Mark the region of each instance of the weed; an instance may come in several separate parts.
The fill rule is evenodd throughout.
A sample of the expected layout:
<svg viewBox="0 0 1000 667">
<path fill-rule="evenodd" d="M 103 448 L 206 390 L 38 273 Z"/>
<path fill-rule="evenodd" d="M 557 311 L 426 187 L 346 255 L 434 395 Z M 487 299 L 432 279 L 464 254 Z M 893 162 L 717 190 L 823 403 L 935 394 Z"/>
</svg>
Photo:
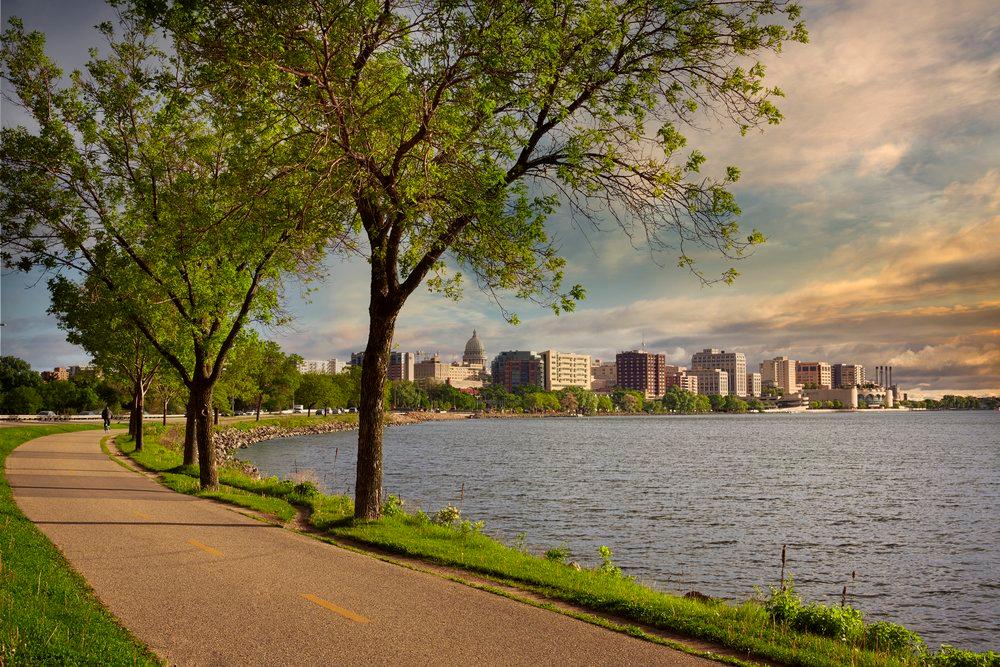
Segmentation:
<svg viewBox="0 0 1000 667">
<path fill-rule="evenodd" d="M 570 549 L 564 545 L 549 549 L 544 554 L 544 556 L 547 560 L 560 563 L 565 563 L 567 558 L 571 555 Z"/>
</svg>

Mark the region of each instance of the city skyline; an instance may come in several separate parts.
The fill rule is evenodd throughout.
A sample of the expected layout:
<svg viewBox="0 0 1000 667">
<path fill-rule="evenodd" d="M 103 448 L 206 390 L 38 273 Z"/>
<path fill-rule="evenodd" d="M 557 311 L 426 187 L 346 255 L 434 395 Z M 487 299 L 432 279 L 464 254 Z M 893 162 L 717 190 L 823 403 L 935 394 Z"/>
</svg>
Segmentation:
<svg viewBox="0 0 1000 667">
<path fill-rule="evenodd" d="M 915 395 L 1000 394 L 1000 246 L 1000 173 L 994 159 L 998 152 L 996 16 L 987 1 L 955 4 L 876 2 L 809 3 L 803 10 L 812 35 L 809 46 L 790 45 L 782 57 L 770 60 L 769 78 L 789 93 L 780 106 L 787 119 L 762 135 L 719 132 L 692 133 L 689 140 L 706 151 L 709 170 L 736 163 L 744 174 L 736 190 L 745 229 L 760 228 L 770 240 L 752 257 L 735 265 L 742 274 L 733 287 L 706 287 L 674 265 L 677 259 L 669 254 L 652 257 L 615 233 L 580 232 L 564 214 L 552 222 L 567 261 L 566 282 L 583 282 L 589 296 L 574 313 L 555 318 L 550 312 L 509 298 L 503 304 L 522 318 L 521 327 L 508 327 L 496 306 L 470 285 L 459 304 L 421 292 L 402 310 L 395 338 L 397 349 L 461 353 L 460 344 L 477 328 L 491 354 L 506 349 L 579 351 L 603 359 L 646 342 L 646 349 L 665 352 L 668 363 L 690 364 L 690 354 L 707 347 L 745 352 L 750 369 L 767 357 L 895 366 L 898 381 Z M 292 326 L 263 334 L 306 358 L 343 357 L 365 346 L 368 267 L 361 262 L 330 263 L 330 278 L 306 302 L 293 284 L 287 293 Z M 87 362 L 86 355 L 68 345 L 45 311 L 49 299 L 39 275 L 5 274 L 2 286 L 2 352 L 24 358 L 40 369 Z M 50 52 L 68 68 L 82 64 L 87 47 L 100 42 L 94 31 L 85 28 L 109 17 L 103 3 L 6 2 L 2 17 L 23 16 L 27 26 L 48 32 Z M 3 124 L 16 125 L 21 119 L 4 109 Z M 715 274 L 726 265 L 708 262 L 705 268 Z M 920 92 L 929 89 L 949 91 L 929 98 Z"/>
</svg>

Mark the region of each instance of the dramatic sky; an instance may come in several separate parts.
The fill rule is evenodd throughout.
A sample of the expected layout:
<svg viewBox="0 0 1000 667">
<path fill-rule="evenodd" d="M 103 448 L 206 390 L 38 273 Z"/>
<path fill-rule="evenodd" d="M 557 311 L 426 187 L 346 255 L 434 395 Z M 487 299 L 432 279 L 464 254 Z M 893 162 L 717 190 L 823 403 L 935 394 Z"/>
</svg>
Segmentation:
<svg viewBox="0 0 1000 667">
<path fill-rule="evenodd" d="M 415 294 L 400 316 L 395 343 L 402 350 L 440 351 L 447 359 L 458 355 L 475 327 L 491 355 L 503 349 L 558 349 L 608 357 L 644 342 L 647 349 L 665 352 L 674 363 L 689 363 L 691 353 L 706 346 L 745 351 L 753 368 L 761 359 L 780 354 L 803 360 L 893 365 L 895 378 L 913 394 L 1000 393 L 1000 17 L 995 0 L 803 1 L 812 43 L 792 46 L 767 61 L 769 79 L 786 91 L 784 124 L 744 138 L 732 129 L 709 127 L 690 136 L 717 168 L 737 163 L 744 173 L 737 191 L 746 228 L 758 227 L 770 240 L 737 268 L 743 273 L 735 285 L 706 287 L 673 266 L 674 257 L 655 258 L 612 233 L 583 237 L 561 215 L 551 223 L 568 261 L 567 280 L 586 285 L 589 296 L 575 313 L 558 317 L 529 304 L 507 303 L 523 319 L 520 327 L 507 326 L 494 304 L 471 287 L 458 304 L 430 294 Z M 289 288 L 289 309 L 298 317 L 291 327 L 265 333 L 306 358 L 342 357 L 364 346 L 366 330 L 366 264 L 330 262 L 328 281 L 306 300 Z M 24 357 L 38 369 L 85 361 L 84 352 L 70 347 L 46 314 L 47 293 L 34 277 L 4 273 L 2 285 L 2 353 Z M 85 61 L 86 48 L 96 42 L 92 26 L 111 15 L 101 3 L 90 0 L 55 2 L 6 0 L 2 10 L 49 34 L 52 54 L 69 69 Z M 17 124 L 17 115 L 5 104 L 3 124 Z"/>
</svg>

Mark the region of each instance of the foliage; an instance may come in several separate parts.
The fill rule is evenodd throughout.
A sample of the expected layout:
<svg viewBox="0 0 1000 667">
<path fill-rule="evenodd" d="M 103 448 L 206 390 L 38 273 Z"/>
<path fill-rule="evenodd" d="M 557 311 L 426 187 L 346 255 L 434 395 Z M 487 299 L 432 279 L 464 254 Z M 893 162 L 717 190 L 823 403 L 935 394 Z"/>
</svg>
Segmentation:
<svg viewBox="0 0 1000 667">
<path fill-rule="evenodd" d="M 828 606 L 821 603 L 811 603 L 800 608 L 791 621 L 791 626 L 798 630 L 833 638 L 841 638 L 853 642 L 864 635 L 864 626 L 861 612 L 849 606 Z"/>
<path fill-rule="evenodd" d="M 302 167 L 309 162 L 313 144 L 298 137 L 298 123 L 269 97 L 232 99 L 199 86 L 197 70 L 181 57 L 174 43 L 170 55 L 156 46 L 153 26 L 126 10 L 120 17 L 121 35 L 108 23 L 99 27 L 109 44 L 104 59 L 96 49 L 84 70 L 66 79 L 45 53 L 45 38 L 12 18 L 2 36 L 0 75 L 32 126 L 4 127 L 0 135 L 4 158 L 0 172 L 3 259 L 21 269 L 65 269 L 62 281 L 81 296 L 78 306 L 94 322 L 98 304 L 139 331 L 181 378 L 195 400 L 203 486 L 214 486 L 216 474 L 207 414 L 227 356 L 247 321 L 274 322 L 284 319 L 278 300 L 284 275 L 294 271 L 307 279 L 319 271 L 324 244 L 337 237 L 345 222 L 336 198 L 324 196 L 324 174 Z"/>
<path fill-rule="evenodd" d="M 440 525 L 452 525 L 459 521 L 461 517 L 459 509 L 451 505 L 447 505 L 434 514 L 433 518 L 433 522 Z"/>
<path fill-rule="evenodd" d="M 958 649 L 950 645 L 944 644 L 938 653 L 926 657 L 926 664 L 932 667 L 1000 667 L 1000 654 L 990 651 L 979 653 Z"/>
<path fill-rule="evenodd" d="M 383 515 L 389 517 L 401 515 L 405 512 L 404 507 L 404 501 L 398 496 L 394 494 L 389 494 L 383 508 Z"/>
<path fill-rule="evenodd" d="M 548 560 L 560 563 L 565 563 L 572 553 L 569 548 L 565 546 L 560 546 L 558 547 L 550 548 L 544 553 L 544 557 Z"/>
<path fill-rule="evenodd" d="M 605 574 L 616 577 L 621 577 L 622 573 L 619 567 L 612 561 L 613 552 L 608 546 L 601 545 L 598 550 L 602 560 L 599 571 Z"/>
<path fill-rule="evenodd" d="M 925 652 L 925 646 L 921 637 L 916 633 L 899 624 L 883 621 L 877 621 L 867 625 L 864 632 L 865 644 L 869 649 L 903 655 L 908 654 L 920 654 Z"/>
</svg>

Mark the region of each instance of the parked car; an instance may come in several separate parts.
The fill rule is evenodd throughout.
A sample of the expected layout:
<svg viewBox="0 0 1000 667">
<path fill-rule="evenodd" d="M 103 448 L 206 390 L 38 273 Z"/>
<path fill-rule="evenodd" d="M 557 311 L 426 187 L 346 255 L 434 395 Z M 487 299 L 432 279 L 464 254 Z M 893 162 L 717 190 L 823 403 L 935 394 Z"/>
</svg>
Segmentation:
<svg viewBox="0 0 1000 667">
<path fill-rule="evenodd" d="M 38 417 L 45 418 L 54 418 L 58 415 L 53 411 L 39 411 L 37 414 Z"/>
<path fill-rule="evenodd" d="M 302 405 L 293 405 L 292 412 L 295 413 L 303 413 L 304 411 L 304 406 Z"/>
</svg>

